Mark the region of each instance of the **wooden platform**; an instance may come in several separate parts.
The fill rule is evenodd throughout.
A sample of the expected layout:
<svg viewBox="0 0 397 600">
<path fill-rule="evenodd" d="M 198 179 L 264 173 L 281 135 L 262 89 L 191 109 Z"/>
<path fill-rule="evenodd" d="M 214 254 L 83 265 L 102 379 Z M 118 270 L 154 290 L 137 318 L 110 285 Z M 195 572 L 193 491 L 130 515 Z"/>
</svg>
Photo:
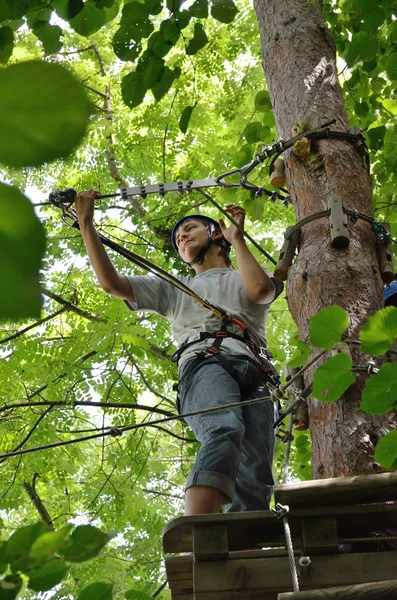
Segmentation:
<svg viewBox="0 0 397 600">
<path fill-rule="evenodd" d="M 262 600 L 358 600 L 397 600 L 396 586 L 397 566 L 397 551 L 392 550 L 379 554 L 377 544 L 345 546 L 350 539 L 372 537 L 374 532 L 397 533 L 397 502 L 397 473 L 280 486 L 275 491 L 276 501 L 290 506 L 288 519 L 291 531 L 297 568 L 300 556 L 309 556 L 311 564 L 309 571 L 301 570 L 299 576 L 300 592 L 294 594 L 282 520 L 269 511 L 179 517 L 170 522 L 163 530 L 163 546 L 165 554 L 192 553 L 184 556 L 167 556 L 166 561 L 167 574 L 173 600 L 240 600 L 255 598 Z M 349 554 L 339 553 L 341 549 L 351 548 Z M 319 506 L 325 499 L 330 502 L 329 506 Z M 306 495 L 306 508 L 301 506 Z M 368 585 L 366 589 L 356 587 L 364 584 Z"/>
</svg>

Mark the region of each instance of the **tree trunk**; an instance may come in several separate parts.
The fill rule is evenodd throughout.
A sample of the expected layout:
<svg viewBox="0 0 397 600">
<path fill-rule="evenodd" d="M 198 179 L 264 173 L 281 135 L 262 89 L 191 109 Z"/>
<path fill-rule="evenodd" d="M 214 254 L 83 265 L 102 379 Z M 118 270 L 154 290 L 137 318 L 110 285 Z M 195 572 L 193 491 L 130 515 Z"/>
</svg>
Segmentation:
<svg viewBox="0 0 397 600">
<path fill-rule="evenodd" d="M 322 17 L 320 0 L 309 3 L 305 0 L 254 0 L 261 37 L 263 64 L 279 136 L 284 139 L 292 137 L 291 126 L 303 120 L 316 126 L 334 118 L 338 121 L 333 129 L 347 131 L 348 122 L 336 69 L 335 42 Z M 289 271 L 287 293 L 289 307 L 302 339 L 309 339 L 309 319 L 323 308 L 339 304 L 350 316 L 349 336 L 356 341 L 365 317 L 382 308 L 383 290 L 375 244 L 375 235 L 364 221 L 349 225 L 350 245 L 345 249 L 335 249 L 330 242 L 329 219 L 322 218 L 306 225 L 301 229 L 298 258 Z M 391 416 L 382 418 L 374 417 L 357 410 L 366 377 L 361 375 L 338 402 L 326 403 L 311 399 L 309 403 L 310 426 L 313 443 L 313 478 L 332 477 L 371 473 L 381 470 L 372 457 L 377 440 L 390 429 Z M 298 220 L 327 208 L 327 197 L 333 193 L 344 198 L 346 208 L 372 215 L 371 181 L 362 158 L 352 144 L 337 140 L 322 140 L 313 145 L 311 155 L 306 158 L 297 157 L 290 151 L 284 155 L 288 188 Z M 357 350 L 352 353 L 353 363 L 364 364 L 366 359 Z M 306 386 L 313 378 L 313 368 L 305 373 Z"/>
</svg>

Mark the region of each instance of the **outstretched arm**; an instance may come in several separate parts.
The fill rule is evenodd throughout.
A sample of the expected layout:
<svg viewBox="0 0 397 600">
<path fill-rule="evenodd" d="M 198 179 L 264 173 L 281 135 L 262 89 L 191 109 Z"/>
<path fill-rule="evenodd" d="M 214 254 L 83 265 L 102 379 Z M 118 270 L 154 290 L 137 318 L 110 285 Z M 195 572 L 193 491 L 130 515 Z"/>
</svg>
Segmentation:
<svg viewBox="0 0 397 600">
<path fill-rule="evenodd" d="M 117 271 L 104 248 L 93 223 L 94 209 L 95 199 L 100 193 L 94 190 L 88 190 L 78 194 L 76 198 L 75 205 L 81 232 L 87 251 L 88 256 L 101 288 L 107 293 L 111 295 L 131 302 L 135 302 L 135 297 L 130 284 L 126 277 L 122 275 Z"/>
<path fill-rule="evenodd" d="M 219 219 L 219 223 L 224 237 L 232 244 L 235 252 L 238 269 L 245 289 L 251 301 L 257 304 L 265 304 L 269 303 L 274 299 L 276 291 L 275 286 L 269 277 L 264 271 L 246 245 L 244 237 L 240 230 L 232 224 L 227 228 L 223 219 Z M 226 210 L 238 224 L 242 231 L 244 228 L 245 210 L 234 205 L 227 205 Z"/>
</svg>

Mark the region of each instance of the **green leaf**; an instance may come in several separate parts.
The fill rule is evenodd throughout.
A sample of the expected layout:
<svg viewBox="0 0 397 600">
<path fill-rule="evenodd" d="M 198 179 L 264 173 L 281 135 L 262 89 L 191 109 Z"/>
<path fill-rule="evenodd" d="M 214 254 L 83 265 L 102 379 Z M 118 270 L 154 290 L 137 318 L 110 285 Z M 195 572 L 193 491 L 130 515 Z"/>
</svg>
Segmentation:
<svg viewBox="0 0 397 600">
<path fill-rule="evenodd" d="M 154 87 L 161 79 L 164 73 L 164 60 L 156 56 L 153 51 L 149 50 L 145 54 L 139 61 L 138 63 L 136 72 L 139 73 L 142 78 L 143 84 L 146 89 L 150 89 Z"/>
<path fill-rule="evenodd" d="M 365 31 L 361 31 L 354 34 L 349 44 L 346 59 L 348 65 L 352 66 L 359 61 L 370 61 L 376 56 L 379 51 L 379 40 Z"/>
<path fill-rule="evenodd" d="M 173 46 L 173 42 L 170 40 L 165 40 L 161 32 L 156 30 L 150 37 L 148 41 L 148 50 L 152 51 L 154 54 L 160 58 L 162 58 L 167 55 L 170 50 Z"/>
<path fill-rule="evenodd" d="M 73 525 L 68 524 L 57 531 L 56 532 L 52 531 L 45 533 L 38 538 L 33 544 L 30 551 L 30 556 L 42 560 L 47 558 L 55 552 L 59 550 L 60 547 L 64 545 L 66 538 L 71 530 L 73 529 Z"/>
<path fill-rule="evenodd" d="M 365 31 L 371 31 L 380 27 L 383 23 L 386 17 L 385 10 L 379 6 L 374 6 L 376 7 L 371 7 L 362 14 L 363 21 L 362 22 L 360 28 Z"/>
<path fill-rule="evenodd" d="M 194 37 L 190 40 L 186 49 L 186 54 L 190 55 L 194 55 L 200 50 L 208 43 L 208 39 L 203 27 L 201 23 L 196 22 L 194 28 Z"/>
<path fill-rule="evenodd" d="M 125 5 L 122 12 L 120 23 L 120 27 L 124 29 L 128 32 L 132 39 L 138 42 L 143 38 L 147 38 L 152 33 L 154 26 L 149 17 L 148 7 L 144 4 L 136 2 L 132 2 Z"/>
<path fill-rule="evenodd" d="M 362 396 L 361 409 L 371 414 L 383 415 L 390 411 L 397 402 L 397 363 L 388 363 L 381 366 L 377 373 L 369 378 L 363 391 Z"/>
<path fill-rule="evenodd" d="M 166 65 L 163 76 L 161 80 L 152 90 L 154 97 L 158 103 L 162 97 L 167 93 L 176 79 L 180 77 L 181 71 L 179 67 L 177 67 L 173 70 L 169 69 Z"/>
<path fill-rule="evenodd" d="M 129 108 L 133 108 L 141 104 L 145 96 L 147 89 L 144 85 L 143 80 L 142 74 L 136 72 L 132 72 L 123 77 L 121 84 L 122 97 L 125 103 Z"/>
<path fill-rule="evenodd" d="M 188 106 L 183 110 L 179 123 L 179 127 L 182 133 L 186 133 L 188 128 L 189 122 L 193 111 L 196 105 L 195 103 L 193 106 Z"/>
<path fill-rule="evenodd" d="M 297 344 L 297 349 L 290 360 L 288 361 L 288 365 L 292 368 L 297 368 L 305 365 L 311 352 L 310 347 L 302 340 L 298 339 Z"/>
<path fill-rule="evenodd" d="M 21 577 L 17 573 L 12 575 L 7 575 L 4 579 L 0 580 L 0 596 L 1 600 L 13 600 L 17 597 L 20 590 L 23 582 Z"/>
<path fill-rule="evenodd" d="M 355 375 L 351 372 L 352 364 L 352 360 L 347 354 L 338 354 L 328 360 L 315 371 L 313 379 L 313 396 L 319 400 L 324 401 L 336 401 L 346 391 L 355 380 Z"/>
<path fill-rule="evenodd" d="M 120 60 L 127 61 L 134 61 L 139 55 L 141 51 L 142 47 L 140 42 L 135 41 L 131 35 L 130 29 L 125 27 L 120 27 L 116 32 L 112 40 L 112 46 L 114 51 L 116 55 Z"/>
<path fill-rule="evenodd" d="M 384 138 L 386 131 L 385 125 L 378 125 L 378 120 L 369 126 L 367 130 L 366 135 L 368 139 L 370 149 L 375 150 L 379 150 L 383 145 Z"/>
<path fill-rule="evenodd" d="M 87 0 L 84 4 L 83 8 L 76 16 L 69 20 L 71 27 L 80 35 L 87 37 L 97 32 L 106 22 L 106 13 L 104 9 L 98 9 L 93 0 Z"/>
<path fill-rule="evenodd" d="M 163 8 L 163 4 L 162 0 L 145 0 L 145 5 L 149 13 L 150 14 L 155 15 L 159 14 L 162 10 Z"/>
<path fill-rule="evenodd" d="M 372 316 L 368 317 L 360 332 L 361 349 L 364 354 L 373 355 L 380 355 L 384 354 L 389 350 L 397 336 L 397 308 L 393 306 L 389 306 L 379 311 Z"/>
<path fill-rule="evenodd" d="M 28 564 L 28 556 L 31 548 L 36 539 L 50 530 L 44 522 L 38 522 L 38 523 L 21 528 L 12 534 L 8 541 L 7 548 L 7 555 L 11 564 L 11 567 L 14 571 L 19 570 L 24 570 Z"/>
<path fill-rule="evenodd" d="M 189 9 L 189 11 L 194 17 L 199 18 L 207 18 L 209 13 L 208 10 L 208 0 L 196 0 L 193 4 Z"/>
<path fill-rule="evenodd" d="M 29 588 L 35 591 L 45 591 L 50 589 L 62 581 L 70 567 L 64 563 L 61 559 L 56 558 L 43 566 L 41 566 L 28 572 L 29 580 L 28 588 Z"/>
<path fill-rule="evenodd" d="M 251 122 L 244 128 L 243 134 L 249 144 L 260 142 L 263 136 L 264 126 L 259 122 Z"/>
<path fill-rule="evenodd" d="M 8 26 L 0 27 L 0 63 L 7 63 L 12 54 L 13 50 L 14 40 L 14 33 L 12 29 Z"/>
<path fill-rule="evenodd" d="M 7 554 L 7 542 L 5 541 L 0 541 L 0 574 L 5 573 L 3 572 L 7 570 L 9 560 Z"/>
<path fill-rule="evenodd" d="M 362 101 L 363 102 L 356 103 L 354 107 L 354 110 L 357 116 L 361 118 L 365 118 L 368 116 L 369 110 L 369 106 L 366 102 Z"/>
<path fill-rule="evenodd" d="M 310 440 L 308 436 L 304 434 L 303 435 L 297 436 L 295 439 L 295 446 L 298 448 L 302 448 L 307 446 L 310 444 Z"/>
<path fill-rule="evenodd" d="M 335 343 L 340 341 L 343 333 L 347 328 L 349 324 L 349 318 L 346 312 L 339 306 L 333 306 L 322 310 L 311 318 L 310 325 L 310 340 L 313 345 L 320 348 L 331 349 Z"/>
<path fill-rule="evenodd" d="M 252 147 L 248 144 L 244 144 L 240 149 L 234 156 L 233 159 L 233 164 L 237 167 L 239 168 L 247 164 L 251 161 L 252 155 L 253 154 Z"/>
<path fill-rule="evenodd" d="M 231 23 L 234 19 L 238 11 L 238 10 L 233 0 L 211 0 L 211 16 L 215 19 L 223 23 Z"/>
<path fill-rule="evenodd" d="M 112 600 L 113 596 L 112 590 L 113 588 L 113 584 L 106 583 L 102 582 L 96 582 L 89 585 L 82 590 L 78 596 L 77 600 Z"/>
<path fill-rule="evenodd" d="M 160 26 L 160 31 L 165 41 L 171 41 L 173 45 L 178 41 L 180 34 L 180 30 L 174 17 L 163 21 Z"/>
<path fill-rule="evenodd" d="M 82 88 L 70 72 L 57 64 L 38 61 L 28 61 L 13 65 L 0 71 L 0 87 L 2 91 L 0 98 L 0 161 L 12 167 L 35 166 L 69 155 L 85 134 L 91 107 Z"/>
<path fill-rule="evenodd" d="M 397 77 L 397 52 L 394 52 L 394 53 L 390 55 L 386 62 L 385 68 L 387 75 L 391 81 L 394 81 Z"/>
<path fill-rule="evenodd" d="M 32 28 L 33 32 L 38 38 L 42 42 L 44 49 L 46 55 L 52 54 L 58 52 L 62 47 L 62 41 L 59 39 L 63 32 L 61 28 L 57 25 L 51 25 L 46 21 L 37 21 Z"/>
<path fill-rule="evenodd" d="M 174 12 L 178 11 L 183 3 L 184 0 L 166 0 L 166 5 L 169 11 Z"/>
<path fill-rule="evenodd" d="M 386 100 L 382 100 L 382 105 L 385 110 L 389 112 L 392 116 L 396 116 L 397 114 L 397 104 L 394 100 L 388 99 L 384 99 Z"/>
<path fill-rule="evenodd" d="M 394 429 L 384 436 L 379 440 L 375 450 L 375 460 L 385 468 L 391 471 L 397 470 L 397 429 Z"/>
<path fill-rule="evenodd" d="M 113 536 L 104 533 L 100 530 L 90 525 L 83 525 L 77 527 L 72 534 L 68 545 L 66 545 L 59 551 L 67 561 L 75 563 L 83 562 L 98 555 L 99 553 L 106 544 Z"/>
<path fill-rule="evenodd" d="M 144 592 L 131 589 L 125 593 L 125 599 L 128 600 L 152 600 L 152 596 L 149 595 Z"/>
<path fill-rule="evenodd" d="M 269 92 L 265 90 L 258 92 L 255 97 L 254 103 L 255 109 L 259 112 L 264 113 L 268 111 L 270 109 L 271 111 L 271 104 L 270 99 Z"/>
<path fill-rule="evenodd" d="M 94 0 L 95 3 L 98 8 L 108 8 L 112 7 L 115 1 L 116 0 Z"/>
<path fill-rule="evenodd" d="M 84 7 L 84 0 L 69 0 L 67 8 L 67 20 L 71 19 L 81 12 Z"/>
</svg>

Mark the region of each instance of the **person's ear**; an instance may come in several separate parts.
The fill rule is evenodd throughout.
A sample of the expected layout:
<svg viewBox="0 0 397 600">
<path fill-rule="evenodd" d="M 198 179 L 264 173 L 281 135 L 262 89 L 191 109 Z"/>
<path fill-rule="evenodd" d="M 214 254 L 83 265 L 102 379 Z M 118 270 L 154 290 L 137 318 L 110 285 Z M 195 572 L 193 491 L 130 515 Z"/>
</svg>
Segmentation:
<svg viewBox="0 0 397 600">
<path fill-rule="evenodd" d="M 222 238 L 223 236 L 222 231 L 219 229 L 215 229 L 212 234 L 212 239 L 214 240 L 218 240 Z"/>
</svg>

